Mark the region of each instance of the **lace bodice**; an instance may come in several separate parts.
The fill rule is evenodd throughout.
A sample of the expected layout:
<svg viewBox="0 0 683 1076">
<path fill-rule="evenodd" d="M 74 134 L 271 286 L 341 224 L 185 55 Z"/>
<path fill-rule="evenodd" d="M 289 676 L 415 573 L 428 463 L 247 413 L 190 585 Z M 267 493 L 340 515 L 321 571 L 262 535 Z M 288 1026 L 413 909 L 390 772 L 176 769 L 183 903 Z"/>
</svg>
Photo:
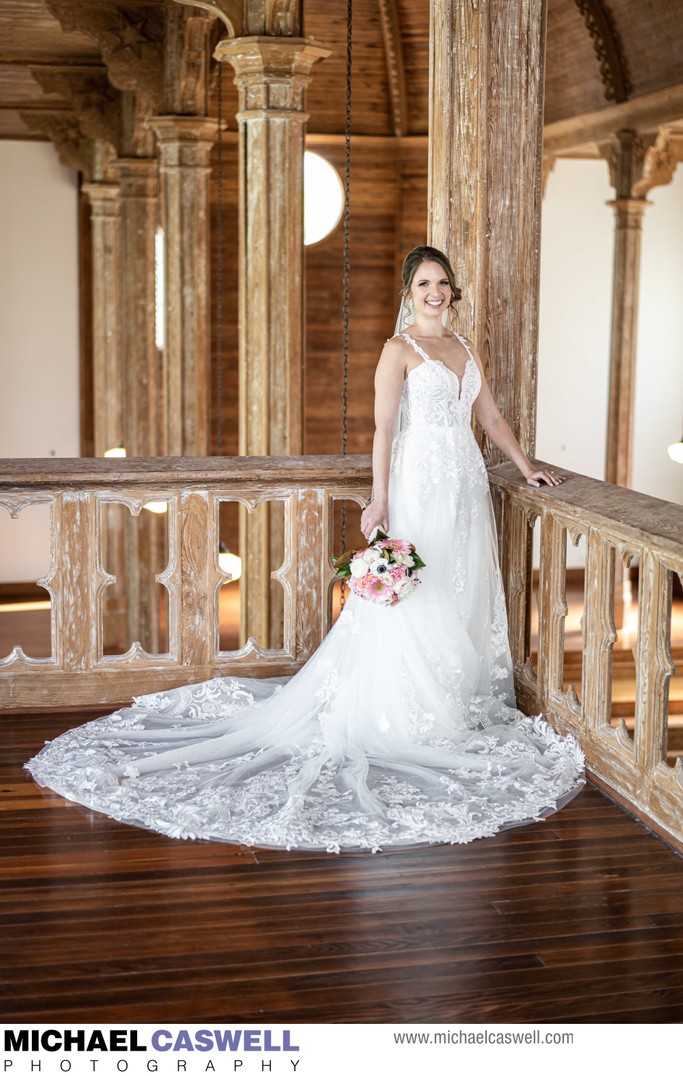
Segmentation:
<svg viewBox="0 0 683 1076">
<path fill-rule="evenodd" d="M 456 373 L 439 360 L 432 358 L 407 334 L 400 334 L 413 348 L 422 360 L 421 364 L 410 371 L 404 381 L 401 400 L 400 431 L 413 427 L 436 426 L 442 427 L 469 426 L 472 406 L 481 388 L 481 375 L 467 343 L 459 334 L 455 334 L 468 353 L 468 359 L 461 380 Z"/>
</svg>

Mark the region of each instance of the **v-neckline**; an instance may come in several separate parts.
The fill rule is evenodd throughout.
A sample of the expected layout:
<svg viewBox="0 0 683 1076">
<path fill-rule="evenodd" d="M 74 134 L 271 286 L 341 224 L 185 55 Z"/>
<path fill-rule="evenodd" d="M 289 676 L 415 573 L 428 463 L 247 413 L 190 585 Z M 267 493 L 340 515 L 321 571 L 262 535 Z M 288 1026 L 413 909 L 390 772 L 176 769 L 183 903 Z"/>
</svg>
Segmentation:
<svg viewBox="0 0 683 1076">
<path fill-rule="evenodd" d="M 427 363 L 435 363 L 441 366 L 455 378 L 458 385 L 458 402 L 461 398 L 464 380 L 470 362 L 475 362 L 470 349 L 462 337 L 457 332 L 452 333 L 462 345 L 467 353 L 467 358 L 461 375 L 441 360 L 428 355 L 424 350 L 410 334 L 406 333 L 399 334 L 410 343 L 413 348 L 421 357 L 423 361 L 420 365 Z M 416 369 L 420 367 L 414 367 L 408 374 L 412 373 Z"/>
</svg>

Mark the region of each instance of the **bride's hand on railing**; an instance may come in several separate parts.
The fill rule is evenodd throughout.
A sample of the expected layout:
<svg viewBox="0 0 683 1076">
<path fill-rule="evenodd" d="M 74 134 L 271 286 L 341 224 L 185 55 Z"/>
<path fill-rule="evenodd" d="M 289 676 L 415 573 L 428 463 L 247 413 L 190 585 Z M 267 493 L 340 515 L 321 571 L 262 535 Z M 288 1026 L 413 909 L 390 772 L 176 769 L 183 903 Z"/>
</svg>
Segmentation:
<svg viewBox="0 0 683 1076">
<path fill-rule="evenodd" d="M 376 499 L 369 503 L 362 513 L 360 527 L 364 536 L 367 541 L 375 528 L 379 526 L 388 534 L 389 533 L 388 514 L 388 504 Z"/>
<path fill-rule="evenodd" d="M 566 476 L 559 475 L 550 470 L 536 470 L 526 475 L 526 480 L 528 484 L 538 488 L 544 483 L 550 486 L 555 486 L 559 485 L 566 480 Z"/>
</svg>

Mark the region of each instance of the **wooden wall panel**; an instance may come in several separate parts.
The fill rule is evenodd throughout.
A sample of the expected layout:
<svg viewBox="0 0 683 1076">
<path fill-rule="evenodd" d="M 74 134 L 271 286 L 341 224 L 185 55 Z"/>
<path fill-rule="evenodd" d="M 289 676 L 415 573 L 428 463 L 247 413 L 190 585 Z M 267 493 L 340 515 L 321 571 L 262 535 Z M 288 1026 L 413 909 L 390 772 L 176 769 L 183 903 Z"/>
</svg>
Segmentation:
<svg viewBox="0 0 683 1076">
<path fill-rule="evenodd" d="M 394 187 L 395 164 L 391 159 L 381 158 L 356 145 L 353 152 L 351 210 L 351 276 L 348 452 L 368 452 L 372 436 L 373 374 L 382 345 L 391 333 L 393 265 Z M 341 224 L 331 237 L 307 251 L 306 264 L 307 343 L 306 348 L 306 423 L 305 452 L 314 454 L 340 451 L 341 441 L 342 383 L 342 272 L 343 230 Z M 343 168 L 343 146 L 326 148 L 325 155 L 341 172 Z"/>
</svg>

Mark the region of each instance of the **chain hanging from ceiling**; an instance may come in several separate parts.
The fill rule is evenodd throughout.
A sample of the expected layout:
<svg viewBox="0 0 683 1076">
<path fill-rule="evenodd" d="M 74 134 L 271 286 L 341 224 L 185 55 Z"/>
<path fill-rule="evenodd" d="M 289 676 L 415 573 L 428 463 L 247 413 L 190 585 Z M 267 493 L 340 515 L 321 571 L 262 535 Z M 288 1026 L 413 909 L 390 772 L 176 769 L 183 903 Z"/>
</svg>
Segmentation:
<svg viewBox="0 0 683 1076">
<path fill-rule="evenodd" d="M 344 224 L 343 255 L 342 368 L 342 426 L 341 449 L 342 456 L 347 454 L 348 432 L 349 338 L 350 282 L 350 232 L 351 218 L 350 213 L 351 197 L 351 115 L 352 73 L 352 35 L 353 21 L 352 0 L 347 0 L 345 127 Z M 347 514 L 346 504 L 342 501 L 340 529 L 341 551 L 346 549 Z M 346 584 L 342 578 L 340 592 L 340 605 L 343 610 L 346 596 Z"/>
<path fill-rule="evenodd" d="M 217 298 L 216 317 L 216 434 L 215 455 L 222 455 L 223 367 L 223 318 L 224 308 L 223 285 L 223 90 L 222 81 L 223 65 L 219 60 L 216 74 L 217 84 L 217 190 L 216 223 L 217 244 L 216 251 L 216 294 Z"/>
</svg>

